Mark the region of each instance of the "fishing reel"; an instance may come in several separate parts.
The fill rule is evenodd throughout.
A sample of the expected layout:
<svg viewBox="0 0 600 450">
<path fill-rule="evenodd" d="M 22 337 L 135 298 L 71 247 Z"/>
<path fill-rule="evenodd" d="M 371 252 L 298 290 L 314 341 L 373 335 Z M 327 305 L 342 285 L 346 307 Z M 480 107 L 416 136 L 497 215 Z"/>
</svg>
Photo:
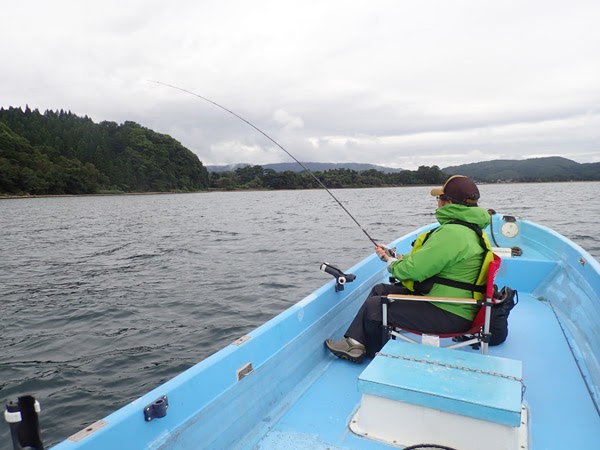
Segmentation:
<svg viewBox="0 0 600 450">
<path fill-rule="evenodd" d="M 396 252 L 397 248 L 395 247 L 390 248 L 380 245 L 385 251 L 385 252 L 388 256 L 392 258 L 396 258 L 397 257 L 397 253 Z M 379 258 L 383 260 L 385 259 L 381 258 Z"/>
<path fill-rule="evenodd" d="M 352 274 L 345 274 L 339 269 L 325 262 L 320 265 L 320 270 L 333 276 L 336 280 L 335 290 L 336 292 L 344 290 L 344 284 L 347 282 L 352 282 L 357 277 Z"/>
<path fill-rule="evenodd" d="M 380 244 L 376 243 L 377 247 L 384 250 L 386 255 L 391 258 L 397 258 L 397 254 L 396 252 L 397 248 L 395 247 L 390 248 Z M 379 256 L 379 259 L 384 262 L 386 262 L 386 258 L 383 256 Z"/>
</svg>

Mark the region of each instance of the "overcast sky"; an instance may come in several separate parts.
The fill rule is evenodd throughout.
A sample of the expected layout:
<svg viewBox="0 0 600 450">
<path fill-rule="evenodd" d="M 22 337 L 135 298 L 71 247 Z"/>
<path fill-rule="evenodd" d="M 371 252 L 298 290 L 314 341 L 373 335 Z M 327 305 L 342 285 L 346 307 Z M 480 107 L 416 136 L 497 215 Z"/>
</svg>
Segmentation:
<svg viewBox="0 0 600 450">
<path fill-rule="evenodd" d="M 600 1 L 525 0 L 297 1 L 229 1 L 225 0 L 161 1 L 28 1 L 4 1 L 0 18 L 0 105 L 54 110 L 63 109 L 96 121 L 131 121 L 172 136 L 195 153 L 205 165 L 239 163 L 261 164 L 291 161 L 290 157 L 245 123 L 197 97 L 150 81 L 156 80 L 186 89 L 223 105 L 262 129 L 301 161 L 372 163 L 415 170 L 419 165 L 445 166 L 495 159 L 517 159 L 556 155 L 582 162 L 600 162 Z"/>
</svg>

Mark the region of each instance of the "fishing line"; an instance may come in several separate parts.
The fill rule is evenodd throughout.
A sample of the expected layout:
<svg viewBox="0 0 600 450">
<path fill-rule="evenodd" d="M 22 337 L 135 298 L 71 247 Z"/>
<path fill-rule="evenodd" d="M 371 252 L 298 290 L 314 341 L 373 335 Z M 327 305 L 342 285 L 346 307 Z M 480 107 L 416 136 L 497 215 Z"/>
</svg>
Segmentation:
<svg viewBox="0 0 600 450">
<path fill-rule="evenodd" d="M 246 119 L 229 109 L 203 96 L 183 88 L 163 82 L 154 80 L 148 80 L 148 81 L 174 89 L 197 97 L 225 111 L 239 119 L 260 133 L 282 150 L 304 169 L 335 201 L 346 213 L 354 222 L 374 245 L 381 246 L 375 239 L 370 236 L 357 220 L 348 210 L 334 195 L 317 176 L 287 150 L 270 136 L 265 132 Z"/>
</svg>

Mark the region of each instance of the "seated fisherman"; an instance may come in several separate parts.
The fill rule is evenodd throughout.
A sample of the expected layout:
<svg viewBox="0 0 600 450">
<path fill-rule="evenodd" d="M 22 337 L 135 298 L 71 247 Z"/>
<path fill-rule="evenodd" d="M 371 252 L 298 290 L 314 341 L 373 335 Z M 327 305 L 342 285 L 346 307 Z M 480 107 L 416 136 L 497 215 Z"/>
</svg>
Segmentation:
<svg viewBox="0 0 600 450">
<path fill-rule="evenodd" d="M 468 177 L 457 175 L 448 179 L 442 188 L 432 190 L 431 195 L 437 197 L 438 205 L 435 215 L 441 226 L 418 237 L 410 254 L 399 255 L 397 259 L 389 256 L 381 246 L 376 247 L 376 252 L 388 265 L 388 270 L 402 285 L 379 284 L 374 287 L 347 330 L 343 339 L 336 341 L 327 338 L 324 345 L 336 356 L 360 364 L 365 356 L 371 357 L 383 347 L 382 330 L 382 310 L 380 297 L 389 294 L 416 294 L 430 296 L 464 298 L 483 298 L 481 286 L 485 285 L 489 260 L 493 257 L 487 235 L 482 230 L 489 225 L 490 217 L 486 210 L 477 206 L 480 195 L 478 188 Z M 462 332 L 468 330 L 478 310 L 477 305 L 401 300 L 388 305 L 388 320 L 391 325 L 424 333 L 439 334 Z"/>
</svg>

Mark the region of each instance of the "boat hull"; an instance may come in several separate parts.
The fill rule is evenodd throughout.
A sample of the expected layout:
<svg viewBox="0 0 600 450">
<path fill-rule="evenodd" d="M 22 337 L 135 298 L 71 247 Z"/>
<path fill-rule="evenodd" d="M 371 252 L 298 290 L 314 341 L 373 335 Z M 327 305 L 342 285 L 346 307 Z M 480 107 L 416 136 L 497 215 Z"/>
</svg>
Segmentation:
<svg viewBox="0 0 600 450">
<path fill-rule="evenodd" d="M 357 365 L 333 358 L 322 345 L 325 338 L 341 336 L 373 285 L 388 280 L 385 265 L 373 254 L 345 272 L 356 274 L 356 280 L 337 293 L 332 280 L 273 319 L 159 387 L 56 446 L 54 450 L 125 448 L 129 449 L 252 448 L 343 448 L 364 449 L 393 448 L 394 444 L 383 443 L 352 432 L 349 425 L 361 401 L 358 380 L 368 363 Z M 522 257 L 505 258 L 496 279 L 499 286 L 507 285 L 519 291 L 520 302 L 510 316 L 509 337 L 504 344 L 490 349 L 492 355 L 522 361 L 525 390 L 523 401 L 529 412 L 529 449 L 591 448 L 600 441 L 600 417 L 598 413 L 600 374 L 598 361 L 600 310 L 600 269 L 597 262 L 581 248 L 551 230 L 529 222 L 517 221 L 519 232 L 510 238 L 500 234 L 503 218 L 495 215 L 491 231 L 500 248 L 520 247 L 523 251 Z M 169 405 L 166 417 L 144 420 L 144 409 L 165 395 Z M 408 252 L 412 241 L 431 224 L 390 243 L 401 252 Z"/>
</svg>

